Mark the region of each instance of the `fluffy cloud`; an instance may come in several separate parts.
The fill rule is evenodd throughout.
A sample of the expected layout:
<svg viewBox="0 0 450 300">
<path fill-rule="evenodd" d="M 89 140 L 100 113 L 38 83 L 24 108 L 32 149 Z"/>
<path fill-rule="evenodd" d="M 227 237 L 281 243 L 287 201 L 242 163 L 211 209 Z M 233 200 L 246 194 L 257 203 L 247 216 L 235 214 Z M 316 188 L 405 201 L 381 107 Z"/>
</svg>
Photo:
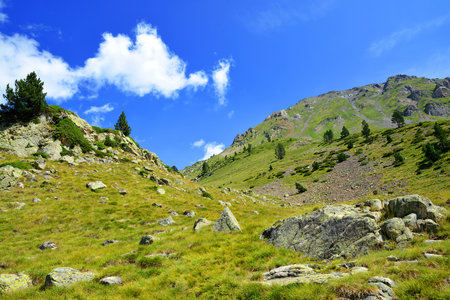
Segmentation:
<svg viewBox="0 0 450 300">
<path fill-rule="evenodd" d="M 202 139 L 201 139 L 197 141 L 196 141 L 192 144 L 194 148 L 195 147 L 202 147 L 205 143 L 206 142 Z"/>
<path fill-rule="evenodd" d="M 212 77 L 214 84 L 215 91 L 219 101 L 219 105 L 225 105 L 226 103 L 226 99 L 225 97 L 227 89 L 229 85 L 229 72 L 232 60 L 220 60 L 217 67 L 216 68 L 213 72 Z"/>
<path fill-rule="evenodd" d="M 44 89 L 48 97 L 56 99 L 66 99 L 71 97 L 77 92 L 78 88 L 77 84 L 78 80 L 76 74 L 63 59 L 57 57 L 46 51 L 39 51 L 39 45 L 36 41 L 25 36 L 16 34 L 12 36 L 8 36 L 0 33 L 0 87 L 2 91 L 7 84 L 13 85 L 16 79 L 25 78 L 27 74 L 34 70 L 36 71 L 38 75 L 44 83 Z"/>
<path fill-rule="evenodd" d="M 136 26 L 136 36 L 134 41 L 128 36 L 120 34 L 116 36 L 109 33 L 103 34 L 103 39 L 95 56 L 86 60 L 84 66 L 76 67 L 71 67 L 61 58 L 39 48 L 39 43 L 35 40 L 26 36 L 16 34 L 9 36 L 0 33 L 0 89 L 4 88 L 7 83 L 13 84 L 16 79 L 25 78 L 28 73 L 35 71 L 44 83 L 44 90 L 47 94 L 47 97 L 59 102 L 72 97 L 79 91 L 80 84 L 86 86 L 95 93 L 102 87 L 106 85 L 113 85 L 122 91 L 142 96 L 149 94 L 171 98 L 176 97 L 179 91 L 186 89 L 196 90 L 208 84 L 208 77 L 204 71 L 199 71 L 186 74 L 186 63 L 170 50 L 158 35 L 156 29 L 149 24 L 141 23 Z M 229 61 L 220 61 L 219 68 L 214 71 L 213 76 L 216 89 L 224 101 L 225 90 L 228 85 L 228 77 Z"/>
<path fill-rule="evenodd" d="M 205 160 L 209 158 L 214 155 L 220 154 L 225 148 L 225 145 L 223 144 L 217 144 L 216 142 L 212 142 L 204 145 L 204 155 L 202 159 L 200 160 Z"/>
<path fill-rule="evenodd" d="M 108 103 L 100 107 L 92 106 L 87 110 L 83 112 L 85 113 L 83 114 L 100 114 L 109 112 L 115 109 Z"/>
<path fill-rule="evenodd" d="M 95 126 L 102 127 L 102 125 L 105 120 L 106 119 L 102 116 L 98 115 L 94 115 L 91 119 L 90 125 Z"/>
<path fill-rule="evenodd" d="M 8 21 L 8 17 L 4 12 L 3 14 L 2 10 L 5 6 L 2 0 L 0 0 L 0 23 L 4 23 Z"/>
</svg>

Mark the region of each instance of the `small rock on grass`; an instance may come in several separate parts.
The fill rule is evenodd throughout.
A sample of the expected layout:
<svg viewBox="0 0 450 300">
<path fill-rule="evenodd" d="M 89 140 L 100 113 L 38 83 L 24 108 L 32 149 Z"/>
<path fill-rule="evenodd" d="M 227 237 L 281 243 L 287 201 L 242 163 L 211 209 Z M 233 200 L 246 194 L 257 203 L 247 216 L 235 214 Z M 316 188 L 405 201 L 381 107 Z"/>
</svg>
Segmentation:
<svg viewBox="0 0 450 300">
<path fill-rule="evenodd" d="M 56 286 L 61 287 L 69 286 L 77 282 L 84 281 L 92 281 L 94 274 L 91 272 L 82 272 L 78 270 L 68 267 L 60 267 L 54 269 L 46 276 L 45 283 L 46 287 Z"/>
<path fill-rule="evenodd" d="M 142 237 L 139 244 L 142 245 L 148 245 L 152 244 L 154 240 L 152 236 L 148 235 L 146 235 Z"/>
<path fill-rule="evenodd" d="M 114 276 L 110 276 L 112 277 L 106 277 L 100 280 L 100 283 L 104 285 L 122 285 L 122 278 L 120 277 Z"/>
<path fill-rule="evenodd" d="M 47 242 L 42 243 L 39 248 L 42 250 L 51 249 L 52 249 L 52 250 L 57 248 L 57 246 L 54 242 L 50 241 L 45 241 Z"/>
</svg>

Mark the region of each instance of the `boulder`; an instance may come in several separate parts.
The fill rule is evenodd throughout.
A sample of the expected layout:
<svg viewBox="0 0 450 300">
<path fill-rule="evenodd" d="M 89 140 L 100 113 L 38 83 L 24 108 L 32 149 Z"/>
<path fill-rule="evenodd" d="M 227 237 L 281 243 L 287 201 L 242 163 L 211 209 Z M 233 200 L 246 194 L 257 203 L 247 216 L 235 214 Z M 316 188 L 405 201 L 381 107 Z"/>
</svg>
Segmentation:
<svg viewBox="0 0 450 300">
<path fill-rule="evenodd" d="M 93 191 L 107 187 L 103 182 L 99 181 L 94 181 L 96 182 L 90 182 L 86 184 L 88 185 L 85 185 Z"/>
<path fill-rule="evenodd" d="M 364 254 L 371 250 L 379 249 L 383 242 L 379 227 L 376 222 L 372 213 L 365 213 L 353 206 L 347 205 L 335 205 L 325 207 L 307 214 L 300 215 L 276 222 L 273 226 L 262 233 L 261 237 L 277 247 L 290 249 L 301 252 L 316 259 L 325 259 L 348 258 Z"/>
<path fill-rule="evenodd" d="M 194 231 L 198 231 L 202 228 L 211 225 L 211 222 L 209 221 L 205 218 L 200 218 L 195 222 L 193 227 Z"/>
<path fill-rule="evenodd" d="M 219 218 L 215 223 L 213 226 L 213 231 L 220 232 L 228 232 L 237 231 L 241 232 L 242 231 L 239 225 L 239 224 L 231 211 L 228 207 L 226 207 Z"/>
<path fill-rule="evenodd" d="M 139 244 L 142 245 L 148 245 L 152 244 L 154 240 L 152 236 L 148 235 L 146 235 L 142 237 Z"/>
<path fill-rule="evenodd" d="M 122 285 L 122 278 L 120 277 L 114 276 L 110 276 L 112 277 L 106 277 L 101 279 L 100 282 L 101 284 L 106 285 Z"/>
<path fill-rule="evenodd" d="M 437 223 L 430 219 L 427 219 L 423 220 L 418 220 L 417 223 L 417 231 L 420 232 L 436 233 L 437 230 L 439 226 Z"/>
<path fill-rule="evenodd" d="M 372 199 L 370 200 L 366 200 L 368 201 L 364 202 L 364 205 L 368 207 L 372 210 L 377 211 L 379 211 L 383 209 L 383 205 L 381 201 L 382 200 L 376 199 Z"/>
<path fill-rule="evenodd" d="M 32 165 L 33 165 L 34 168 L 40 170 L 44 170 L 46 166 L 46 160 L 44 159 L 39 159 L 35 161 L 34 161 Z"/>
<path fill-rule="evenodd" d="M 126 193 L 128 192 L 124 189 L 119 189 L 118 192 L 119 190 L 119 194 L 124 195 L 128 194 Z"/>
<path fill-rule="evenodd" d="M 404 221 L 400 218 L 393 218 L 388 220 L 386 220 L 383 224 L 382 222 L 381 228 L 384 235 L 389 239 L 397 242 L 398 243 L 410 240 L 414 237 L 413 236 L 409 228 L 405 226 L 405 225 Z"/>
<path fill-rule="evenodd" d="M 166 193 L 164 189 L 160 188 L 158 188 L 156 192 L 158 193 L 156 194 L 163 195 Z"/>
<path fill-rule="evenodd" d="M 32 281 L 30 277 L 30 276 L 23 274 L 0 274 L 0 295 L 7 293 L 12 292 L 16 290 L 25 288 L 33 286 L 32 285 Z"/>
<path fill-rule="evenodd" d="M 405 226 L 409 228 L 414 231 L 417 229 L 417 215 L 413 213 L 412 213 L 404 217 L 403 218 L 403 219 Z"/>
<path fill-rule="evenodd" d="M 365 299 L 374 299 L 389 300 L 394 298 L 392 298 L 395 294 L 393 290 L 391 289 L 396 286 L 395 285 L 394 281 L 388 278 L 383 277 L 379 276 L 376 276 L 369 279 L 369 284 L 377 288 L 376 292 Z M 369 298 L 371 297 L 376 297 L 374 298 Z"/>
<path fill-rule="evenodd" d="M 406 196 L 395 198 L 389 201 L 388 206 L 388 214 L 392 216 L 402 218 L 412 213 L 416 214 L 418 219 L 426 219 L 428 218 L 436 221 L 444 217 L 446 212 L 445 208 L 433 205 L 431 201 L 427 198 L 417 195 L 410 195 Z"/>
<path fill-rule="evenodd" d="M 174 224 L 175 222 L 171 216 L 169 216 L 169 217 L 161 219 L 158 220 L 158 223 L 163 226 L 168 226 Z"/>
<path fill-rule="evenodd" d="M 448 105 L 449 104 L 441 103 L 427 103 L 425 106 L 424 110 L 426 114 L 434 116 L 445 117 L 449 117 L 450 115 L 450 109 Z M 450 89 L 446 89 L 449 91 L 450 93 Z"/>
<path fill-rule="evenodd" d="M 187 217 L 191 217 L 191 218 L 195 216 L 195 212 L 193 211 L 188 210 L 190 211 L 185 211 L 184 210 L 183 215 Z"/>
<path fill-rule="evenodd" d="M 42 243 L 39 248 L 42 250 L 51 249 L 52 249 L 52 250 L 57 248 L 57 246 L 54 242 L 50 241 L 45 241 L 47 242 Z"/>
<path fill-rule="evenodd" d="M 61 267 L 53 269 L 46 277 L 44 285 L 47 287 L 54 286 L 62 287 L 69 286 L 77 282 L 84 281 L 92 281 L 94 274 L 91 272 L 82 272 L 78 270 L 72 268 L 66 267 Z"/>
</svg>

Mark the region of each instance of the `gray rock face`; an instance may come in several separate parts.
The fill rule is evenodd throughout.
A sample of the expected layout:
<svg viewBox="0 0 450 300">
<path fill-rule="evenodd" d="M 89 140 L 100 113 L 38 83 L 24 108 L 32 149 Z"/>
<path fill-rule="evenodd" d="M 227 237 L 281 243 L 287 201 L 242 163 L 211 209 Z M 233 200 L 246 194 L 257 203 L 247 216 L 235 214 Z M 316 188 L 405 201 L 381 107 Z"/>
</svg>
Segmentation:
<svg viewBox="0 0 450 300">
<path fill-rule="evenodd" d="M 211 222 L 209 221 L 205 218 L 200 218 L 195 222 L 193 227 L 194 231 L 198 231 L 202 228 L 211 225 Z"/>
<path fill-rule="evenodd" d="M 449 117 L 450 115 L 450 110 L 448 106 L 446 104 L 442 103 L 426 103 L 424 111 L 428 114 L 434 116 Z"/>
<path fill-rule="evenodd" d="M 390 200 L 388 204 L 388 211 L 389 215 L 396 217 L 402 218 L 412 213 L 416 214 L 418 219 L 431 219 L 436 221 L 444 217 L 446 210 L 443 208 L 438 206 L 434 206 L 431 201 L 427 198 L 416 195 L 407 195 L 409 196 L 400 197 Z"/>
<path fill-rule="evenodd" d="M 42 250 L 51 249 L 52 249 L 52 250 L 57 248 L 57 246 L 54 242 L 50 241 L 45 241 L 47 242 L 42 243 L 39 248 Z"/>
<path fill-rule="evenodd" d="M 404 221 L 400 218 L 393 218 L 384 222 L 381 226 L 382 231 L 385 236 L 389 239 L 397 242 L 398 243 L 407 241 L 412 240 L 413 236 L 409 228 L 405 226 Z"/>
<path fill-rule="evenodd" d="M 426 219 L 424 220 L 418 220 L 417 223 L 417 232 L 422 232 L 435 233 L 440 225 L 430 219 Z"/>
<path fill-rule="evenodd" d="M 154 240 L 152 236 L 148 235 L 146 235 L 142 237 L 139 244 L 142 245 L 148 245 L 152 244 Z"/>
<path fill-rule="evenodd" d="M 46 166 L 46 160 L 44 159 L 39 159 L 34 162 L 33 163 L 33 167 L 36 169 L 40 170 L 44 170 Z"/>
<path fill-rule="evenodd" d="M 110 276 L 112 277 L 106 277 L 100 280 L 100 283 L 104 285 L 122 285 L 122 278 L 120 277 L 114 276 Z"/>
<path fill-rule="evenodd" d="M 93 191 L 107 187 L 103 182 L 99 181 L 94 181 L 96 182 L 91 182 L 87 183 L 87 187 L 91 189 Z"/>
<path fill-rule="evenodd" d="M 442 81 L 442 83 L 437 84 L 433 93 L 433 98 L 437 98 L 450 97 L 450 78 L 447 78 Z"/>
<path fill-rule="evenodd" d="M 376 276 L 369 279 L 369 284 L 377 288 L 376 294 L 370 296 L 364 299 L 372 299 L 391 300 L 393 296 L 394 297 L 395 294 L 391 287 L 395 287 L 395 285 L 394 281 L 388 278 L 383 277 L 379 276 Z M 375 298 L 369 298 L 371 297 L 377 297 Z"/>
<path fill-rule="evenodd" d="M 242 231 L 239 225 L 239 224 L 231 211 L 228 207 L 226 207 L 219 218 L 215 223 L 213 226 L 213 231 L 220 232 L 228 232 L 237 231 L 241 232 Z"/>
<path fill-rule="evenodd" d="M 7 165 L 0 168 L 0 190 L 6 190 L 11 188 L 17 185 L 17 179 L 23 176 L 24 172 L 20 169 L 12 167 L 12 166 Z"/>
<path fill-rule="evenodd" d="M 30 276 L 23 274 L 0 274 L 0 295 L 24 288 L 31 287 L 32 285 L 32 281 L 30 277 Z"/>
<path fill-rule="evenodd" d="M 372 210 L 378 211 L 383 209 L 383 205 L 381 201 L 382 200 L 376 199 L 372 199 L 371 200 L 367 200 L 365 203 L 364 201 L 364 205 L 368 207 Z"/>
<path fill-rule="evenodd" d="M 158 220 L 158 223 L 162 226 L 168 226 L 174 224 L 175 222 L 171 216 L 169 216 L 169 217 L 161 219 Z"/>
<path fill-rule="evenodd" d="M 277 221 L 273 226 L 262 233 L 261 238 L 266 239 L 270 243 L 278 247 L 290 249 L 302 252 L 314 258 L 321 259 L 325 259 L 348 258 L 367 253 L 370 250 L 378 249 L 383 243 L 379 228 L 372 213 L 365 213 L 353 206 L 347 205 L 336 205 L 334 206 L 328 206 L 310 213 L 289 218 L 281 221 Z"/>
<path fill-rule="evenodd" d="M 411 116 L 417 112 L 419 110 L 417 106 L 413 105 L 409 105 L 404 109 L 403 114 L 403 116 L 407 117 Z"/>
<path fill-rule="evenodd" d="M 78 270 L 72 268 L 66 267 L 59 267 L 61 268 L 56 268 L 51 271 L 46 277 L 45 282 L 45 286 L 49 287 L 52 286 L 57 286 L 62 287 L 69 286 L 77 282 L 84 281 L 92 281 L 94 274 L 91 272 L 82 272 Z"/>
<path fill-rule="evenodd" d="M 403 218 L 403 219 L 405 226 L 409 228 L 414 231 L 415 230 L 417 229 L 417 215 L 413 213 L 412 213 L 404 217 Z"/>
</svg>

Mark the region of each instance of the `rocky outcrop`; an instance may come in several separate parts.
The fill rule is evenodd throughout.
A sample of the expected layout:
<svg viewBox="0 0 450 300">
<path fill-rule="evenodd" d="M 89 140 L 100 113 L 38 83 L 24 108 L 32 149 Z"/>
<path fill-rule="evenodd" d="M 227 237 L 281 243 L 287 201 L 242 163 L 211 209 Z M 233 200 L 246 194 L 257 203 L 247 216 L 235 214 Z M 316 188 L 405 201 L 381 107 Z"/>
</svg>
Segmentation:
<svg viewBox="0 0 450 300">
<path fill-rule="evenodd" d="M 437 98 L 450 97 L 450 78 L 446 78 L 442 80 L 442 82 L 437 83 L 435 88 L 433 92 L 433 98 Z"/>
<path fill-rule="evenodd" d="M 290 249 L 304 253 L 314 258 L 321 259 L 331 259 L 353 257 L 366 253 L 370 250 L 377 249 L 383 244 L 383 242 L 379 227 L 375 220 L 378 217 L 374 213 L 364 212 L 360 209 L 349 205 L 338 205 L 334 206 L 327 206 L 311 213 L 289 218 L 281 221 L 277 221 L 273 226 L 262 233 L 261 238 L 278 247 Z"/>
<path fill-rule="evenodd" d="M 287 118 L 289 117 L 286 111 L 285 110 L 281 110 L 276 112 L 275 112 L 268 116 L 267 116 L 265 120 L 267 121 L 267 120 L 280 117 L 281 118 Z"/>
<path fill-rule="evenodd" d="M 142 237 L 139 244 L 142 245 L 149 245 L 153 243 L 154 241 L 153 237 L 149 235 L 146 235 Z"/>
<path fill-rule="evenodd" d="M 403 116 L 407 117 L 411 116 L 420 110 L 418 108 L 416 105 L 408 105 L 404 110 L 403 112 Z"/>
<path fill-rule="evenodd" d="M 30 277 L 30 276 L 23 274 L 0 274 L 0 295 L 24 288 L 31 287 L 32 285 L 32 281 Z"/>
<path fill-rule="evenodd" d="M 228 207 L 226 207 L 219 218 L 215 223 L 213 226 L 213 231 L 220 232 L 224 232 L 228 233 L 230 232 L 237 231 L 241 232 L 242 231 L 238 222 L 231 211 Z"/>
<path fill-rule="evenodd" d="M 407 226 L 406 228 L 404 221 L 400 218 L 393 218 L 384 222 L 381 226 L 382 231 L 385 236 L 389 239 L 394 241 L 398 243 L 402 243 L 410 240 L 414 237 L 411 231 Z"/>
<path fill-rule="evenodd" d="M 45 280 L 45 286 L 48 287 L 54 286 L 63 287 L 69 286 L 77 282 L 84 281 L 92 281 L 94 274 L 91 272 L 82 272 L 73 268 L 65 267 L 54 268 L 46 277 Z"/>
<path fill-rule="evenodd" d="M 450 117 L 450 110 L 449 106 L 444 103 L 427 103 L 425 106 L 424 110 L 428 115 L 444 117 Z"/>
<path fill-rule="evenodd" d="M 7 165 L 0 168 L 0 190 L 6 190 L 16 186 L 17 182 L 17 179 L 22 177 L 23 176 L 23 172 L 21 169 L 15 168 L 9 165 Z"/>
<path fill-rule="evenodd" d="M 389 215 L 395 217 L 402 218 L 412 213 L 416 215 L 417 219 L 430 219 L 434 221 L 438 221 L 444 217 L 446 212 L 445 208 L 439 206 L 435 206 L 429 199 L 418 195 L 407 195 L 409 196 L 400 197 L 390 200 L 388 204 L 387 211 Z"/>
</svg>

